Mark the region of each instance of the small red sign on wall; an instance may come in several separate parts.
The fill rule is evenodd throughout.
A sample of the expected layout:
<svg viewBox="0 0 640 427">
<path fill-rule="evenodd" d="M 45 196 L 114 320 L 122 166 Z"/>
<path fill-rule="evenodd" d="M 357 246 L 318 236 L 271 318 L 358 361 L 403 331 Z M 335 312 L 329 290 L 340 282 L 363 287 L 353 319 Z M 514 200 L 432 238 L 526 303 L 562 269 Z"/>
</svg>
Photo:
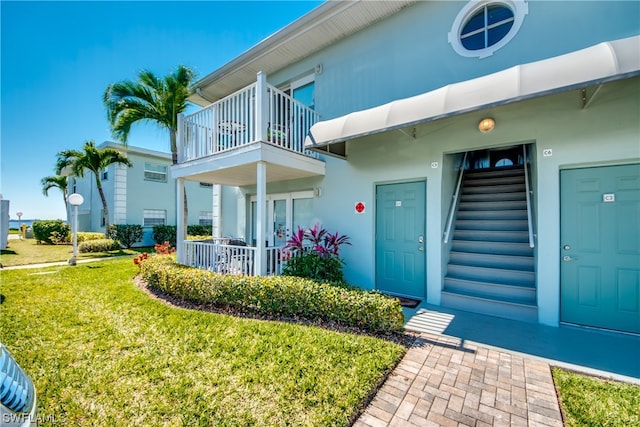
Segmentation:
<svg viewBox="0 0 640 427">
<path fill-rule="evenodd" d="M 355 205 L 355 212 L 358 214 L 363 214 L 366 208 L 364 202 L 357 202 Z"/>
</svg>

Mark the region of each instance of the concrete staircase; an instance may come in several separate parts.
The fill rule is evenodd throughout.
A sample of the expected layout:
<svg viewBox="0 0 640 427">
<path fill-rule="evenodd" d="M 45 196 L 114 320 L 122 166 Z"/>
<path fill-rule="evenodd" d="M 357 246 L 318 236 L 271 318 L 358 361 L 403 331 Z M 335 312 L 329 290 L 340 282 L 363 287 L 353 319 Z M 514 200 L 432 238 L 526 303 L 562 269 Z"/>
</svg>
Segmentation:
<svg viewBox="0 0 640 427">
<path fill-rule="evenodd" d="M 529 244 L 524 167 L 518 166 L 465 171 L 462 188 L 453 235 L 452 247 L 442 295 L 442 305 L 473 312 L 524 321 L 537 322 L 537 314 L 534 257 L 533 250 Z"/>
</svg>

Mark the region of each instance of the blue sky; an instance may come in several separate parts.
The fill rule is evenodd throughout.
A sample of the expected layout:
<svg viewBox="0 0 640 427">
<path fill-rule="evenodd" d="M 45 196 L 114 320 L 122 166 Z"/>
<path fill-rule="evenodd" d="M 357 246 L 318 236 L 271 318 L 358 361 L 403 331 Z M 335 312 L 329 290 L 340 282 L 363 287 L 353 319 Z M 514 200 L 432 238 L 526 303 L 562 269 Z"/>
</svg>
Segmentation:
<svg viewBox="0 0 640 427">
<path fill-rule="evenodd" d="M 0 5 L 1 22 L 0 191 L 4 199 L 10 199 L 10 218 L 17 219 L 16 212 L 23 212 L 23 219 L 44 219 L 65 218 L 64 205 L 59 190 L 51 189 L 48 198 L 42 195 L 40 179 L 53 174 L 56 154 L 63 149 L 80 149 L 86 140 L 93 140 L 98 144 L 112 139 L 102 101 L 103 93 L 109 83 L 134 78 L 142 68 L 163 76 L 180 64 L 188 65 L 203 77 L 286 25 L 318 6 L 322 2 L 312 1 L 248 2 L 197 1 L 193 2 L 145 1 L 137 2 L 55 2 L 9 1 L 1 0 Z M 168 135 L 152 125 L 139 125 L 131 132 L 128 144 L 168 152 Z"/>
</svg>

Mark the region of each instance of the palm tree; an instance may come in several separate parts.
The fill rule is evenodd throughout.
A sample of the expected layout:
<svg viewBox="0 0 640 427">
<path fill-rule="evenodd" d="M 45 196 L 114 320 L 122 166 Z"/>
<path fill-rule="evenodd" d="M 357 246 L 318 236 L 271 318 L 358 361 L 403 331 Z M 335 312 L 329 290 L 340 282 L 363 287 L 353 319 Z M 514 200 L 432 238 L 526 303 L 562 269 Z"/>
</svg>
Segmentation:
<svg viewBox="0 0 640 427">
<path fill-rule="evenodd" d="M 108 118 L 114 137 L 126 144 L 129 133 L 133 124 L 140 122 L 153 122 L 161 128 L 168 130 L 170 139 L 170 148 L 172 155 L 172 163 L 177 165 L 177 143 L 178 115 L 186 110 L 188 97 L 190 93 L 190 86 L 195 77 L 195 73 L 188 67 L 180 65 L 170 74 L 161 79 L 150 71 L 142 70 L 137 77 L 137 81 L 127 80 L 111 84 L 107 88 L 103 96 Z M 184 229 L 187 230 L 188 211 L 187 195 L 185 190 L 183 207 L 184 213 Z"/>
<path fill-rule="evenodd" d="M 150 71 L 142 70 L 138 75 L 137 81 L 131 81 L 127 80 L 111 84 L 107 88 L 104 94 L 104 102 L 114 137 L 126 144 L 132 125 L 139 122 L 153 122 L 161 128 L 168 130 L 170 138 L 170 148 L 172 155 L 173 164 L 177 164 L 177 116 L 187 109 L 187 99 L 190 94 L 190 85 L 195 77 L 195 73 L 190 68 L 183 66 L 178 66 L 174 72 L 161 79 Z"/>
<path fill-rule="evenodd" d="M 54 188 L 58 188 L 62 192 L 64 205 L 67 212 L 67 219 L 68 217 L 68 207 L 67 203 L 68 189 L 68 181 L 66 176 L 57 175 L 55 176 L 48 176 L 41 179 L 41 183 L 43 195 L 47 196 L 50 189 Z"/>
<path fill-rule="evenodd" d="M 98 149 L 93 141 L 86 141 L 82 151 L 74 150 L 63 150 L 57 154 L 56 172 L 59 176 L 64 169 L 69 168 L 74 176 L 83 177 L 87 170 L 92 171 L 95 177 L 95 181 L 103 206 L 103 217 L 105 224 L 105 235 L 108 235 L 109 229 L 109 215 L 107 201 L 103 189 L 100 176 L 102 171 L 112 164 L 123 164 L 132 167 L 131 162 L 117 150 L 110 148 Z"/>
</svg>

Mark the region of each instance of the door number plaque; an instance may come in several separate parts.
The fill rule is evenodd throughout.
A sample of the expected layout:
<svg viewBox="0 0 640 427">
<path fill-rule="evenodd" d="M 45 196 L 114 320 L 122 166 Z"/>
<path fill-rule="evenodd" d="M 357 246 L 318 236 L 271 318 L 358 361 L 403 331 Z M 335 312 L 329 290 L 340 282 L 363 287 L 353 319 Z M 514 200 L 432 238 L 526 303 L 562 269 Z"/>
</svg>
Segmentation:
<svg viewBox="0 0 640 427">
<path fill-rule="evenodd" d="M 607 194 L 603 194 L 603 202 L 608 203 L 616 202 L 615 201 L 615 195 L 614 193 L 611 193 Z"/>
</svg>

